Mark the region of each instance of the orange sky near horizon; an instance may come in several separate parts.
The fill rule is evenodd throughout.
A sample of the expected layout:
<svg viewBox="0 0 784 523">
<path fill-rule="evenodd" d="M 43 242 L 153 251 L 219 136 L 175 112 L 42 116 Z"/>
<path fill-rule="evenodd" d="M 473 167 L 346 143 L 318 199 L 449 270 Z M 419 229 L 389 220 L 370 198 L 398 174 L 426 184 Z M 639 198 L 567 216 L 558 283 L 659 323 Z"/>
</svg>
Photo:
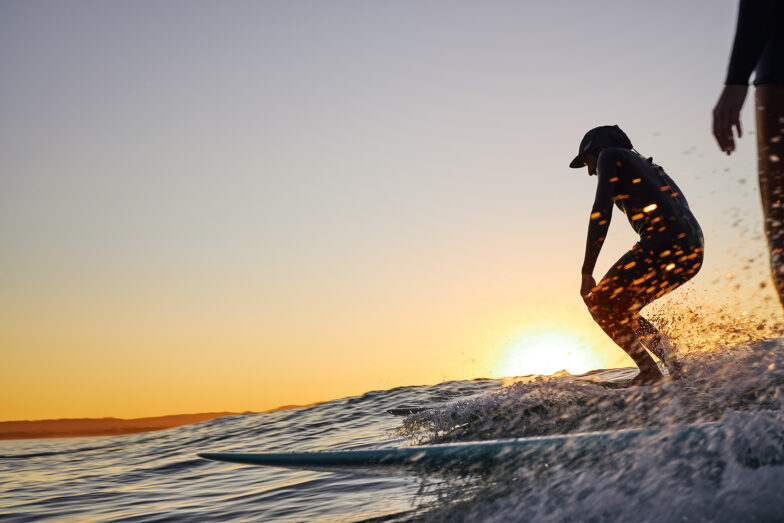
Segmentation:
<svg viewBox="0 0 784 523">
<path fill-rule="evenodd" d="M 720 91 L 734 28 L 735 1 L 633 3 L 607 0 L 596 3 L 436 2 L 181 2 L 119 3 L 7 1 L 0 10 L 0 236 L 0 420 L 100 417 L 126 418 L 215 411 L 258 411 L 355 395 L 373 390 L 461 379 L 631 365 L 631 361 L 593 323 L 578 294 L 586 231 L 596 180 L 567 167 L 585 130 L 598 124 L 619 123 L 642 153 L 653 156 L 681 186 L 704 230 L 707 250 L 704 269 L 672 302 L 689 292 L 734 310 L 766 306 L 771 290 L 758 287 L 767 278 L 756 184 L 754 136 L 745 136 L 732 158 L 720 154 L 710 134 L 710 110 Z M 617 211 L 595 273 L 597 279 L 636 239 Z M 592 53 L 610 48 L 622 71 Z M 749 103 L 742 114 L 747 133 L 754 128 Z M 669 37 L 652 41 L 664 26 Z"/>
</svg>

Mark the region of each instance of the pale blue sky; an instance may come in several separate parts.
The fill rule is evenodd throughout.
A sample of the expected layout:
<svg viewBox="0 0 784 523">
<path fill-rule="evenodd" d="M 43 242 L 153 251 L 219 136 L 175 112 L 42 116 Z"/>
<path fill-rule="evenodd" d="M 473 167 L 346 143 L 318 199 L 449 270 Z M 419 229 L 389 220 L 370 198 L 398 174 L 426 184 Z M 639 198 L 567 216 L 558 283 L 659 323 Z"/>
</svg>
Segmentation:
<svg viewBox="0 0 784 523">
<path fill-rule="evenodd" d="M 22 367 L 36 361 L 43 376 L 56 373 L 48 358 L 66 354 L 81 366 L 107 373 L 121 363 L 96 359 L 119 336 L 144 360 L 168 351 L 182 359 L 194 358 L 194 339 L 204 343 L 203 351 L 252 366 L 257 361 L 221 339 L 244 334 L 246 352 L 286 353 L 288 359 L 268 360 L 261 375 L 288 376 L 289 387 L 277 384 L 269 406 L 428 380 L 473 377 L 464 362 L 482 360 L 486 347 L 496 347 L 534 311 L 566 310 L 582 322 L 577 330 L 593 329 L 577 294 L 587 220 L 596 180 L 567 167 L 585 130 L 598 124 L 617 123 L 627 131 L 638 150 L 655 158 L 680 184 L 705 229 L 709 252 L 699 288 L 743 264 L 737 248 L 761 251 L 759 213 L 756 190 L 753 136 L 743 140 L 733 158 L 721 156 L 710 134 L 710 111 L 721 88 L 734 29 L 736 1 L 454 2 L 24 1 L 0 3 L 0 329 L 5 331 L 4 350 Z M 324 394 L 300 392 L 298 360 L 317 367 L 335 359 L 357 359 L 363 350 L 398 359 L 367 361 L 377 372 L 360 383 L 338 375 Z M 596 277 L 635 240 L 623 218 L 616 214 Z M 456 338 L 466 339 L 457 362 L 444 360 Z M 324 350 L 297 333 L 323 331 Z M 423 357 L 423 346 L 433 351 L 414 372 L 404 362 Z M 753 131 L 753 115 L 747 105 L 743 122 Z M 224 404 L 220 409 L 260 408 L 263 400 L 244 407 Z M 127 340 L 128 331 L 140 334 L 136 345 Z M 606 365 L 619 362 L 608 348 Z M 321 380 L 316 370 L 301 379 Z M 200 410 L 178 404 L 168 410 Z M 51 332 L 45 341 L 31 332 Z M 752 277 L 765 278 L 761 265 Z"/>
</svg>

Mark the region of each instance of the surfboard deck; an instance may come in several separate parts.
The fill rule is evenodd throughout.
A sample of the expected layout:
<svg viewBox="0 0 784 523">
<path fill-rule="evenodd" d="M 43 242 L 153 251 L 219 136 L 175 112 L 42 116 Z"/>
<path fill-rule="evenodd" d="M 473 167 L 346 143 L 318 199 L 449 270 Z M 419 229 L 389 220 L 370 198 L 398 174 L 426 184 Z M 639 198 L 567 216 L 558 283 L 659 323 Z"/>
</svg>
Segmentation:
<svg viewBox="0 0 784 523">
<path fill-rule="evenodd" d="M 432 407 L 417 406 L 401 405 L 400 406 L 392 408 L 386 410 L 386 412 L 392 415 L 399 416 L 406 416 L 428 410 Z"/>
<path fill-rule="evenodd" d="M 662 433 L 663 427 L 656 428 L 634 429 L 500 440 L 495 440 L 370 450 L 276 453 L 199 453 L 200 457 L 212 460 L 249 465 L 332 472 L 375 474 L 404 474 L 433 472 L 450 473 L 476 472 L 509 464 L 532 464 L 556 458 L 577 458 L 604 453 L 613 453 L 633 445 L 639 438 Z M 663 442 L 670 438 L 684 438 L 696 435 L 704 436 L 707 431 L 715 431 L 717 424 L 681 425 L 663 435 Z"/>
</svg>

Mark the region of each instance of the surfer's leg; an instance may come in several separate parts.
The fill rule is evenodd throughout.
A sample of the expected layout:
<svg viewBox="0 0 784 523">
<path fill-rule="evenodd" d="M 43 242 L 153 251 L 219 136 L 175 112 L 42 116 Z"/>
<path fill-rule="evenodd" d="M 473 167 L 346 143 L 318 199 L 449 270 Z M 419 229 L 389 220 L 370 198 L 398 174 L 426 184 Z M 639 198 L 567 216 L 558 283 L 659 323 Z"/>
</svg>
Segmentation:
<svg viewBox="0 0 784 523">
<path fill-rule="evenodd" d="M 628 314 L 624 314 L 619 310 L 611 306 L 607 307 L 594 305 L 590 309 L 595 321 L 603 330 L 634 362 L 640 370 L 640 377 L 646 382 L 657 381 L 662 376 L 655 362 L 648 353 L 631 327 L 632 319 Z"/>
<path fill-rule="evenodd" d="M 759 183 L 765 230 L 769 249 L 772 278 L 782 306 L 784 306 L 784 135 L 784 86 L 774 85 L 760 85 L 755 88 Z"/>
<path fill-rule="evenodd" d="M 665 362 L 665 356 L 663 346 L 662 335 L 646 318 L 639 314 L 636 319 L 636 325 L 634 326 L 634 330 L 637 337 L 645 346 L 648 350 L 658 357 L 661 361 Z"/>
<path fill-rule="evenodd" d="M 681 372 L 681 365 L 674 357 L 675 350 L 668 337 L 660 331 L 641 314 L 637 316 L 637 325 L 634 329 L 638 338 L 651 353 L 658 357 L 668 370 L 670 377 L 674 378 L 678 377 Z"/>
<path fill-rule="evenodd" d="M 618 346 L 625 351 L 640 369 L 639 379 L 643 382 L 652 382 L 660 379 L 662 375 L 654 361 L 640 341 L 634 330 L 641 305 L 636 303 L 639 292 L 636 288 L 635 281 L 640 280 L 641 268 L 643 273 L 647 264 L 647 254 L 637 245 L 618 260 L 598 284 L 586 302 L 595 321 Z"/>
<path fill-rule="evenodd" d="M 671 292 L 696 275 L 702 266 L 704 249 L 700 240 L 685 248 L 678 244 L 674 244 L 669 248 L 660 247 L 654 250 L 649 250 L 647 259 L 652 261 L 648 270 L 640 279 L 636 280 L 638 293 L 633 299 L 640 310 L 653 301 Z M 657 356 L 667 367 L 671 376 L 678 374 L 680 369 L 679 364 L 671 356 L 673 349 L 666 337 L 642 315 L 638 314 L 635 319 L 634 329 L 638 337 L 648 350 Z"/>
<path fill-rule="evenodd" d="M 648 249 L 637 245 L 616 262 L 594 291 L 589 308 L 594 318 L 607 334 L 633 359 L 640 369 L 640 374 L 635 380 L 636 384 L 655 381 L 662 376 L 654 361 L 645 349 L 647 348 L 667 365 L 663 348 L 665 343 L 660 332 L 645 318 L 640 315 L 640 310 L 647 305 L 683 284 L 699 272 L 703 259 L 703 248 L 700 240 L 695 246 L 684 248 L 675 243 L 669 248 Z"/>
</svg>

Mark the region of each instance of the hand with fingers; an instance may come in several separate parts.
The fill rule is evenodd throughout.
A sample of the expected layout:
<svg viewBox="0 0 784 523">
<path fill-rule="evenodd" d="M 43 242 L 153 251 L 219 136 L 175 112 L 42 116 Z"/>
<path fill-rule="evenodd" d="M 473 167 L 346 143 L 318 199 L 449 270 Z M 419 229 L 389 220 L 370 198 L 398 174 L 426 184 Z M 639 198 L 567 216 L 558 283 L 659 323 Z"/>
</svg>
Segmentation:
<svg viewBox="0 0 784 523">
<path fill-rule="evenodd" d="M 738 138 L 742 137 L 742 129 L 740 119 L 740 112 L 742 108 L 747 94 L 748 86 L 744 85 L 725 85 L 725 86 L 716 105 L 713 110 L 713 133 L 721 150 L 729 156 L 735 149 L 735 142 L 732 128 L 736 128 Z"/>
</svg>

